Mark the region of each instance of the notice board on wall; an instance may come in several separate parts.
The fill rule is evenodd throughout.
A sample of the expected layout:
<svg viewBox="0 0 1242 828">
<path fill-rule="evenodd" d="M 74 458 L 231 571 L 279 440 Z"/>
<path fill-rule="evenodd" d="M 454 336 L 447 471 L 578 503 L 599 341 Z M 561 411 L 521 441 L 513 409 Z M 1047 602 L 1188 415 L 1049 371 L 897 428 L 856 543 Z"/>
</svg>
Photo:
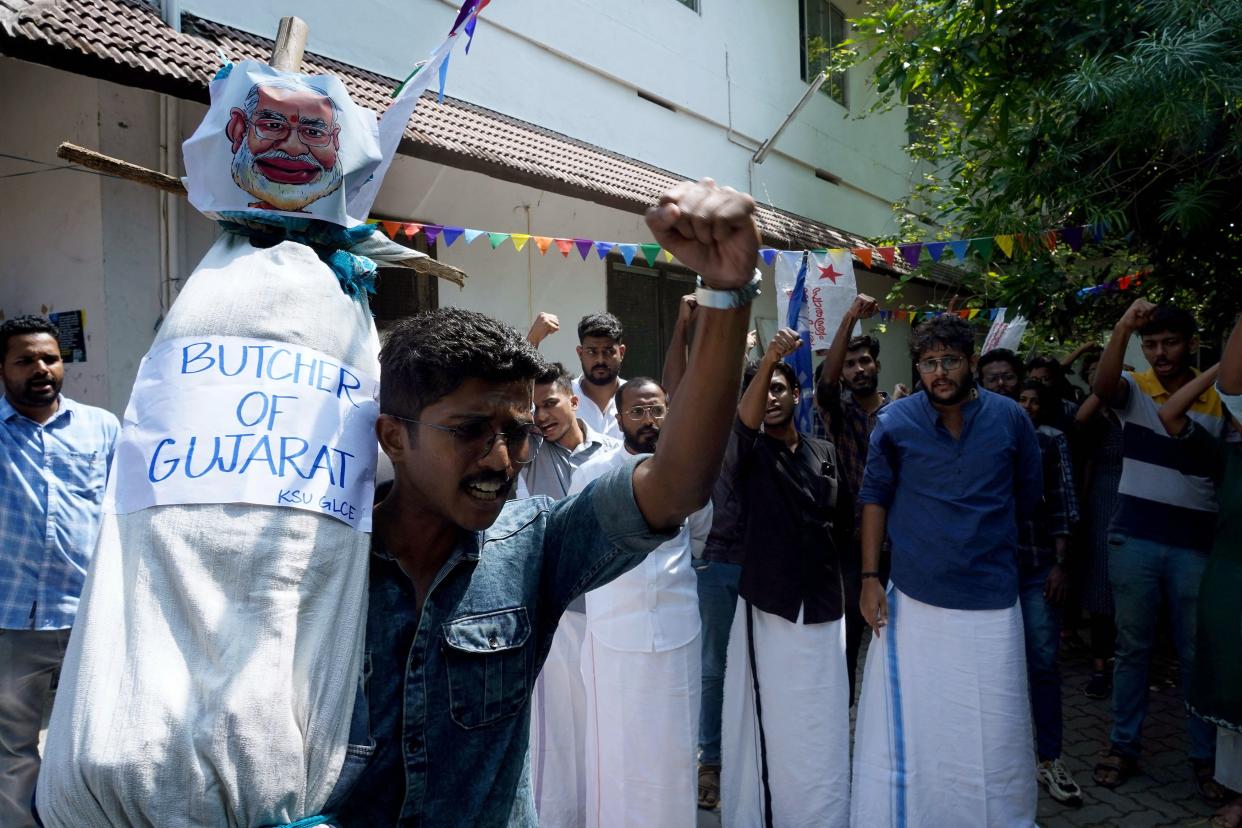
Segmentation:
<svg viewBox="0 0 1242 828">
<path fill-rule="evenodd" d="M 67 363 L 72 362 L 86 362 L 85 313 L 82 309 L 49 314 L 49 318 L 59 331 L 59 341 L 62 360 Z"/>
</svg>

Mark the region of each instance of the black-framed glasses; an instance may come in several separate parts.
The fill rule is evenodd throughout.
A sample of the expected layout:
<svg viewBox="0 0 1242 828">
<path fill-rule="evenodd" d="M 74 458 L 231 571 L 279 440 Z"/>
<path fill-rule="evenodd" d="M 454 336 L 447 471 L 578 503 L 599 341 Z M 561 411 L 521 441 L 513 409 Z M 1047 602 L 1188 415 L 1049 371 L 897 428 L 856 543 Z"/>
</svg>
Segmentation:
<svg viewBox="0 0 1242 828">
<path fill-rule="evenodd" d="M 249 121 L 260 139 L 280 142 L 284 140 L 296 129 L 301 142 L 308 147 L 324 147 L 331 143 L 333 136 L 333 130 L 325 125 L 314 122 L 293 127 L 290 123 L 282 118 L 261 115 Z"/>
<path fill-rule="evenodd" d="M 545 440 L 542 431 L 533 423 L 522 424 L 505 431 L 496 431 L 484 420 L 470 421 L 460 426 L 448 426 L 415 420 L 392 414 L 387 414 L 399 420 L 451 434 L 460 451 L 478 460 L 483 460 L 492 452 L 498 439 L 503 439 L 508 457 L 514 463 L 524 465 L 534 460 Z"/>
<path fill-rule="evenodd" d="M 644 406 L 633 406 L 625 410 L 624 414 L 627 419 L 636 422 L 642 421 L 648 414 L 654 421 L 660 421 L 664 419 L 668 411 L 666 405 L 656 404 Z"/>
<path fill-rule="evenodd" d="M 917 369 L 922 374 L 931 374 L 942 368 L 947 372 L 957 370 L 964 363 L 965 358 L 961 356 L 947 356 L 939 358 L 928 358 L 917 361 Z"/>
</svg>

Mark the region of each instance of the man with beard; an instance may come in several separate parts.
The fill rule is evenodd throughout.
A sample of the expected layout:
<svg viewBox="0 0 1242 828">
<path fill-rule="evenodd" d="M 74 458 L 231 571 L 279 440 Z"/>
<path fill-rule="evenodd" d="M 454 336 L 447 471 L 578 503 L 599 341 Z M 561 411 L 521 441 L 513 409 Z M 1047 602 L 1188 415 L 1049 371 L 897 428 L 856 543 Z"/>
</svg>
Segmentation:
<svg viewBox="0 0 1242 828">
<path fill-rule="evenodd" d="M 855 746 L 851 825 L 861 828 L 881 826 L 1033 826 L 1037 799 L 1017 561 L 1018 521 L 1032 517 L 1043 491 L 1039 445 L 1029 418 L 1013 400 L 973 387 L 974 336 L 969 324 L 955 316 L 942 316 L 917 327 L 910 346 L 923 390 L 886 406 L 873 433 L 861 490 L 863 571 L 860 610 L 877 635 L 869 648 L 860 697 Z M 886 533 L 892 548 L 891 579 L 886 593 L 876 571 Z"/>
<path fill-rule="evenodd" d="M 842 319 L 822 366 L 816 390 L 816 405 L 835 449 L 841 471 L 837 515 L 836 535 L 840 542 L 845 601 L 846 653 L 851 705 L 855 696 L 856 665 L 865 623 L 853 598 L 860 592 L 861 549 L 858 530 L 862 508 L 856 498 L 862 482 L 870 435 L 875 427 L 880 410 L 890 401 L 887 394 L 878 390 L 880 343 L 872 336 L 852 337 L 852 332 L 859 321 L 873 317 L 878 311 L 877 301 L 865 294 L 858 294 Z M 881 582 L 887 581 L 888 562 L 886 556 L 880 561 Z"/>
<path fill-rule="evenodd" d="M 995 348 L 982 355 L 977 362 L 976 370 L 980 385 L 985 389 L 1017 401 L 1019 397 L 1020 390 L 1026 379 L 1025 366 L 1012 350 L 1001 348 Z"/>
<path fill-rule="evenodd" d="M 50 689 L 55 687 L 100 524 L 100 508 L 119 424 L 112 413 L 61 396 L 64 370 L 56 327 L 43 316 L 19 316 L 0 325 L 0 371 L 5 391 L 0 410 L 0 579 L 0 825 L 17 828 L 36 825 L 31 814 L 31 800 L 40 766 L 39 734 Z"/>
<path fill-rule="evenodd" d="M 537 678 L 532 699 L 530 753 L 532 784 L 540 825 L 549 828 L 576 828 L 585 822 L 584 731 L 586 701 L 581 669 L 581 651 L 586 632 L 585 600 L 580 597 L 570 604 L 558 625 L 548 655 Z M 620 442 L 596 432 L 577 416 L 578 399 L 572 392 L 572 380 L 561 364 L 554 363 L 534 381 L 534 421 L 544 436 L 544 445 L 532 461 L 521 468 L 517 485 L 519 498 L 542 494 L 555 501 L 567 497 L 579 468 L 590 458 L 620 448 Z M 537 340 L 528 335 L 527 339 L 537 346 Z M 547 316 L 542 313 L 536 325 Z"/>
<path fill-rule="evenodd" d="M 849 809 L 849 708 L 840 566 L 831 528 L 838 488 L 836 460 L 831 444 L 797 431 L 794 416 L 800 398 L 796 370 L 782 359 L 803 345 L 795 330 L 779 329 L 767 347 L 739 403 L 725 465 L 736 470 L 745 523 L 741 536 L 742 564 L 737 605 L 726 656 L 722 743 L 722 824 L 727 828 L 847 824 Z"/>
<path fill-rule="evenodd" d="M 342 184 L 343 174 L 338 159 L 340 144 L 337 105 L 327 93 L 314 87 L 315 77 L 283 79 L 257 84 L 251 88 L 242 108 L 233 108 L 226 130 L 234 155 L 231 170 L 235 184 L 259 200 L 248 205 L 253 208 L 299 212 L 315 201 L 335 191 Z"/>
<path fill-rule="evenodd" d="M 531 382 L 545 370 L 542 358 L 515 330 L 480 314 L 449 307 L 403 321 L 389 331 L 381 355 L 379 442 L 394 464 L 395 483 L 388 497 L 375 508 L 364 664 L 351 730 L 351 748 L 333 799 L 325 806 L 343 826 L 535 826 L 528 767 L 530 693 L 563 611 L 576 597 L 640 564 L 647 553 L 674 536 L 685 519 L 706 504 L 720 464 L 739 377 L 750 304 L 759 287 L 754 199 L 707 180 L 678 184 L 647 212 L 647 222 L 657 242 L 701 275 L 699 323 L 689 372 L 679 391 L 686 407 L 666 417 L 663 440 L 653 457 L 627 457 L 625 464 L 557 503 L 541 497 L 505 502 L 520 467 L 535 457 L 544 437 L 532 419 Z"/>
<path fill-rule="evenodd" d="M 587 631 L 582 653 L 582 675 L 586 690 L 585 762 L 586 828 L 693 825 L 696 806 L 694 776 L 700 696 L 700 623 L 691 548 L 701 550 L 711 526 L 711 504 L 690 515 L 676 536 L 652 552 L 637 567 L 608 584 L 586 593 Z M 666 393 L 654 379 L 641 377 L 629 380 L 616 393 L 617 420 L 624 437 L 624 450 L 603 451 L 582 466 L 574 480 L 573 492 L 583 491 L 591 481 L 656 449 L 668 409 Z"/>
<path fill-rule="evenodd" d="M 621 441 L 623 436 L 618 424 L 615 395 L 625 380 L 619 377 L 619 370 L 627 347 L 622 343 L 623 331 L 620 321 L 610 313 L 598 313 L 583 317 L 578 326 L 579 345 L 576 350 L 581 362 L 582 375 L 574 380 L 573 391 L 580 401 L 579 415 L 593 429 Z"/>
<path fill-rule="evenodd" d="M 1113 721 L 1110 752 L 1096 764 L 1095 783 L 1114 789 L 1136 772 L 1148 694 L 1148 670 L 1162 600 L 1167 600 L 1180 664 L 1183 687 L 1189 687 L 1195 668 L 1196 615 L 1200 584 L 1213 541 L 1214 520 L 1218 507 L 1210 468 L 1185 456 L 1179 443 L 1167 434 L 1158 416 L 1160 406 L 1197 375 L 1190 362 L 1198 344 L 1196 320 L 1184 310 L 1139 299 L 1130 306 L 1116 326 L 1098 364 L 1093 391 L 1122 421 L 1124 447 L 1118 506 L 1109 525 L 1109 571 L 1116 607 L 1117 640 L 1113 692 Z M 1214 779 L 1215 733 L 1212 725 L 1189 713 L 1187 721 L 1192 769 L 1201 798 L 1220 805 L 1226 794 Z M 1223 436 L 1227 422 L 1219 394 L 1209 385 L 1185 415 L 1214 437 Z M 1121 370 L 1127 344 L 1136 332 L 1151 370 L 1143 372 Z"/>
</svg>

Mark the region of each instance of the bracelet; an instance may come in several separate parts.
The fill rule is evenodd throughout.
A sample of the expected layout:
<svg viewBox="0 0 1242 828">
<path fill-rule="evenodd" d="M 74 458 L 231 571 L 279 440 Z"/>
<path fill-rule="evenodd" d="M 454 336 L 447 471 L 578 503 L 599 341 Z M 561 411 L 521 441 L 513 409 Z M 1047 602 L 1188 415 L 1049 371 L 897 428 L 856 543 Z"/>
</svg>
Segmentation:
<svg viewBox="0 0 1242 828">
<path fill-rule="evenodd" d="M 756 296 L 760 295 L 761 277 L 760 271 L 756 268 L 750 281 L 740 288 L 732 290 L 719 290 L 708 287 L 704 284 L 701 275 L 697 280 L 697 288 L 695 292 L 696 301 L 699 306 L 716 309 L 730 309 L 742 307 L 750 304 Z"/>
<path fill-rule="evenodd" d="M 878 580 L 881 578 L 881 574 L 877 571 L 871 571 L 867 572 L 860 572 L 860 579 L 864 579 L 873 578 Z"/>
</svg>

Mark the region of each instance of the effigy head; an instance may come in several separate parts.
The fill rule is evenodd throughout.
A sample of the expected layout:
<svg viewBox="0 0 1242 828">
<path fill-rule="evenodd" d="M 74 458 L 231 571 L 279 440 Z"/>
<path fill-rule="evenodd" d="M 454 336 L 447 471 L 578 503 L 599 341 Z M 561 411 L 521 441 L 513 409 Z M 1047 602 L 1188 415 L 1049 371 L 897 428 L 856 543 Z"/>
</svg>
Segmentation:
<svg viewBox="0 0 1242 828">
<path fill-rule="evenodd" d="M 206 215 L 278 213 L 320 220 L 343 226 L 355 224 L 346 211 L 349 199 L 374 173 L 382 160 L 376 117 L 371 110 L 354 104 L 342 83 L 334 76 L 288 73 L 254 61 L 244 61 L 221 73 L 211 85 L 211 106 L 199 127 L 183 146 L 190 203 Z"/>
</svg>

